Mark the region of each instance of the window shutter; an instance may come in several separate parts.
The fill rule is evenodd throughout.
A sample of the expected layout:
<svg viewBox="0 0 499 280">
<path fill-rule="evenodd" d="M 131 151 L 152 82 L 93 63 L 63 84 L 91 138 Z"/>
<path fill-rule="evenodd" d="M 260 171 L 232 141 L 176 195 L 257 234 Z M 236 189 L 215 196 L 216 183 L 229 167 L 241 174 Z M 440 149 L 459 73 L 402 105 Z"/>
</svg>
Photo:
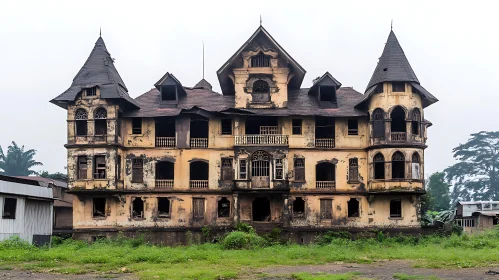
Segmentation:
<svg viewBox="0 0 499 280">
<path fill-rule="evenodd" d="M 321 219 L 332 219 L 332 200 L 330 199 L 321 199 L 320 202 L 320 213 Z"/>
<path fill-rule="evenodd" d="M 193 217 L 196 218 L 203 218 L 204 216 L 204 198 L 193 198 Z"/>
</svg>

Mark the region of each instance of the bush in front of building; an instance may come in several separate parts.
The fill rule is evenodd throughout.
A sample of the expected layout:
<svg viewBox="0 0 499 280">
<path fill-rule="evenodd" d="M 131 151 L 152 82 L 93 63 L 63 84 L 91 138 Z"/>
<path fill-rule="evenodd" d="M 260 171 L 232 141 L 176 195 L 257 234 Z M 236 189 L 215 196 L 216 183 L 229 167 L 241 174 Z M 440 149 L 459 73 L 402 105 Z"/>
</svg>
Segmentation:
<svg viewBox="0 0 499 280">
<path fill-rule="evenodd" d="M 264 238 L 260 236 L 253 232 L 233 231 L 226 236 L 223 240 L 222 245 L 224 249 L 252 249 L 260 247 L 265 247 L 268 243 Z"/>
</svg>

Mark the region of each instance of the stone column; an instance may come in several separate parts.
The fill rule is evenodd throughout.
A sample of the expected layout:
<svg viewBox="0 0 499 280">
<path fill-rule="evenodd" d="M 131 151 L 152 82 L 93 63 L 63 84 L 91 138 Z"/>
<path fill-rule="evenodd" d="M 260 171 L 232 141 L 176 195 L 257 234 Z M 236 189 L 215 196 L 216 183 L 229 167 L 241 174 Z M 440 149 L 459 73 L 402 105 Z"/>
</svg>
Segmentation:
<svg viewBox="0 0 499 280">
<path fill-rule="evenodd" d="M 284 200 L 283 207 L 283 214 L 282 218 L 283 226 L 285 227 L 289 227 L 290 221 L 289 201 L 288 194 L 284 194 L 283 196 Z"/>
<path fill-rule="evenodd" d="M 236 193 L 234 194 L 233 195 L 233 205 L 234 216 L 233 214 L 234 222 L 235 224 L 239 223 L 240 219 L 239 212 L 239 205 L 238 194 Z"/>
</svg>

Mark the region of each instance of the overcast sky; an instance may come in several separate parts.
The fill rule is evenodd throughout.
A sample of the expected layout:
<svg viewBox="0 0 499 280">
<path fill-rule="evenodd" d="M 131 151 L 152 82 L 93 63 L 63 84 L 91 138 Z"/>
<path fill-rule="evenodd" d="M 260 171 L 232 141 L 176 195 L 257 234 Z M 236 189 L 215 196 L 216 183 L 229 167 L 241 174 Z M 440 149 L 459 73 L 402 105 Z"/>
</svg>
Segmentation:
<svg viewBox="0 0 499 280">
<path fill-rule="evenodd" d="M 38 150 L 36 159 L 44 163 L 43 170 L 64 172 L 63 168 L 66 164 L 66 111 L 48 101 L 66 90 L 90 53 L 99 35 L 99 26 L 108 49 L 116 60 L 115 64 L 132 97 L 136 97 L 152 88 L 154 83 L 166 72 L 172 72 L 186 86 L 192 86 L 202 78 L 202 41 L 205 42 L 205 75 L 216 91 L 221 91 L 215 72 L 252 34 L 258 26 L 260 13 L 264 26 L 288 53 L 307 70 L 302 87 L 310 87 L 312 79 L 328 71 L 345 86 L 350 86 L 363 93 L 372 74 L 390 31 L 390 20 L 394 21 L 393 28 L 421 84 L 441 101 L 425 109 L 425 118 L 433 123 L 428 132 L 428 148 L 425 155 L 426 174 L 441 170 L 454 163 L 451 148 L 466 141 L 471 133 L 483 130 L 498 130 L 499 70 L 499 5 L 494 1 L 407 1 L 201 1 L 15 1 L 1 0 L 0 6 L 0 144 L 5 150 L 11 141 Z"/>
</svg>

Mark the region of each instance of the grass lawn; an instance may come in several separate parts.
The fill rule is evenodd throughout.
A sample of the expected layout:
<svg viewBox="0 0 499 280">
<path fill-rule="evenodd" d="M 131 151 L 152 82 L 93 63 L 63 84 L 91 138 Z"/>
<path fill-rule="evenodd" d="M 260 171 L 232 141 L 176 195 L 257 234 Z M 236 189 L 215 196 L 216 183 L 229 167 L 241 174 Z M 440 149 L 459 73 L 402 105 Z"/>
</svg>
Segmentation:
<svg viewBox="0 0 499 280">
<path fill-rule="evenodd" d="M 254 269 L 280 265 L 294 265 L 323 264 L 337 262 L 368 263 L 380 260 L 413 260 L 418 267 L 436 268 L 447 267 L 453 268 L 462 267 L 489 266 L 499 262 L 499 230 L 494 231 L 472 236 L 465 235 L 448 237 L 398 238 L 369 239 L 353 241 L 342 239 L 333 239 L 325 245 L 273 245 L 241 250 L 224 249 L 223 244 L 206 244 L 178 247 L 165 247 L 150 245 L 132 240 L 99 241 L 91 244 L 79 241 L 67 240 L 50 248 L 37 248 L 17 240 L 0 241 L 0 269 L 8 270 L 13 267 L 38 271 L 75 274 L 86 273 L 134 273 L 144 279 L 231 279 L 254 273 Z M 355 279 L 353 275 L 337 276 L 342 278 L 309 278 L 304 274 L 294 277 L 298 279 Z M 407 275 L 399 275 L 401 279 L 418 279 L 404 277 Z"/>
</svg>

